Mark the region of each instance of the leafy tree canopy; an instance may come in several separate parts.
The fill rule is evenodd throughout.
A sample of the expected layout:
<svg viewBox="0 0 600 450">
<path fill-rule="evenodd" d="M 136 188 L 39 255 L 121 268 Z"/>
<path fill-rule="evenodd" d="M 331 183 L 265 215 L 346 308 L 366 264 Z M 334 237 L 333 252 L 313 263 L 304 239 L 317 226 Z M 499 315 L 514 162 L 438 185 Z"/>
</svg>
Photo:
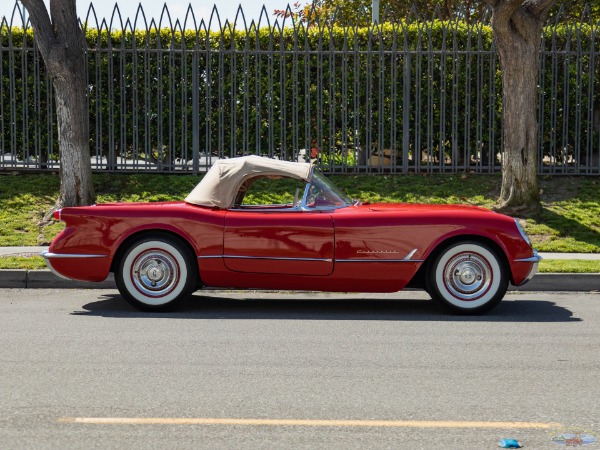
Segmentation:
<svg viewBox="0 0 600 450">
<path fill-rule="evenodd" d="M 460 19 L 470 22 L 490 18 L 483 1 L 471 0 L 380 0 L 380 22 L 395 22 L 408 19 L 439 19 L 443 20 Z M 371 22 L 372 0 L 315 0 L 306 4 L 299 1 L 291 5 L 289 9 L 275 10 L 274 14 L 279 17 L 289 17 L 312 26 L 319 24 L 356 25 L 365 25 Z M 575 21 L 594 22 L 600 21 L 600 2 L 584 0 L 569 0 L 558 2 L 549 13 L 549 20 L 559 22 Z"/>
</svg>

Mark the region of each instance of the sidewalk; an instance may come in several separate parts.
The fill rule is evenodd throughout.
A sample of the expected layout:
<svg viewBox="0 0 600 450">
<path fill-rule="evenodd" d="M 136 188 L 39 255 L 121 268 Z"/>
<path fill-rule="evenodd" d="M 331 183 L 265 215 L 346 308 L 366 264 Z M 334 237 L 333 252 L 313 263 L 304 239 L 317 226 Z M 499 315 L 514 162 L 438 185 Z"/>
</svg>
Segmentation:
<svg viewBox="0 0 600 450">
<path fill-rule="evenodd" d="M 105 289 L 117 289 L 111 273 L 108 279 L 100 283 L 82 282 L 59 278 L 47 269 L 37 270 L 6 269 L 0 271 L 0 288 L 55 288 L 59 289 L 72 288 Z M 568 291 L 587 292 L 600 291 L 600 274 L 583 274 L 579 273 L 565 274 L 542 273 L 537 275 L 527 284 L 518 288 L 511 286 L 509 290 L 532 291 Z M 0 256 L 25 256 L 36 255 L 48 249 L 48 247 L 0 247 Z M 600 260 L 600 254 L 568 253 L 539 253 L 545 259 Z"/>
<path fill-rule="evenodd" d="M 22 255 L 26 256 L 37 255 L 43 251 L 47 251 L 49 246 L 22 246 L 18 247 L 14 247 L 0 247 L 0 256 L 13 256 Z"/>
</svg>

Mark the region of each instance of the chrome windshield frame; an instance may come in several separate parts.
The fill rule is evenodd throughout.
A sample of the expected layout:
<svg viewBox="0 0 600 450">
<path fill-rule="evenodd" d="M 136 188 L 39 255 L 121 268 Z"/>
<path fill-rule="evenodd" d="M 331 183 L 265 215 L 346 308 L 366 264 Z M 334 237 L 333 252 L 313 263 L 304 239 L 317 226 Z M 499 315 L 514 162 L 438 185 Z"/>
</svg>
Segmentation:
<svg viewBox="0 0 600 450">
<path fill-rule="evenodd" d="M 318 171 L 313 169 L 309 180 L 306 184 L 302 198 L 299 205 L 299 208 L 304 211 L 318 211 L 340 209 L 355 205 L 356 203 L 352 201 L 349 197 L 335 186 L 331 181 Z M 329 198 L 337 199 L 341 204 L 333 204 L 314 206 L 309 206 L 309 198 L 311 187 L 315 186 L 319 183 L 319 189 L 326 191 Z"/>
</svg>

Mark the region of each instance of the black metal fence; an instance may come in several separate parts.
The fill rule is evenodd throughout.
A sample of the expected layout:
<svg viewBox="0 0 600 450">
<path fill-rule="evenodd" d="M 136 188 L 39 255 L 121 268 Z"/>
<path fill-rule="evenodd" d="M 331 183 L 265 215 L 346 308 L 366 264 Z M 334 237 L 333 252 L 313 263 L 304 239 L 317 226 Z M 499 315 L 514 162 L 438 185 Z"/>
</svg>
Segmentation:
<svg viewBox="0 0 600 450">
<path fill-rule="evenodd" d="M 241 13 L 234 23 L 219 21 L 215 10 L 209 21 L 197 21 L 190 8 L 183 22 L 171 20 L 164 12 L 159 21 L 147 20 L 140 8 L 134 21 L 121 22 L 118 15 L 98 22 L 91 7 L 84 21 L 87 43 L 92 168 L 96 170 L 113 171 L 145 170 L 201 173 L 218 158 L 255 154 L 290 160 L 317 158 L 326 172 L 499 172 L 502 158 L 501 86 L 498 63 L 489 24 L 414 20 L 362 27 L 312 26 L 286 18 L 276 20 L 265 9 L 259 20 L 248 24 Z M 584 12 L 579 23 L 552 22 L 544 29 L 539 88 L 539 172 L 557 174 L 600 174 L 600 20 Z M 16 13 L 0 22 L 0 169 L 55 169 L 59 163 L 52 88 L 34 41 L 31 27 L 16 5 Z"/>
</svg>

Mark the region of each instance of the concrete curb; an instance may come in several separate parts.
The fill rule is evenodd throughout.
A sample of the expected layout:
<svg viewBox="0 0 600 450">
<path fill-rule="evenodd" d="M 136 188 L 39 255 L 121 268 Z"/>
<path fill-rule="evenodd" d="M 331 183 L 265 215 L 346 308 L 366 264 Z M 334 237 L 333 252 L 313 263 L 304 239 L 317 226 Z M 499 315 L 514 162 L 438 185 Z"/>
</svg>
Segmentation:
<svg viewBox="0 0 600 450">
<path fill-rule="evenodd" d="M 41 288 L 64 289 L 117 289 L 112 273 L 105 281 L 97 283 L 93 282 L 83 282 L 63 279 L 58 277 L 48 270 L 0 270 L 0 288 Z M 537 275 L 526 285 L 519 287 L 510 286 L 510 291 L 560 291 L 587 292 L 600 291 L 600 274 L 583 274 L 579 273 L 571 274 L 542 273 Z"/>
<path fill-rule="evenodd" d="M 27 280 L 28 270 L 14 269 L 8 269 L 4 270 L 0 270 L 0 288 L 27 288 Z"/>
<path fill-rule="evenodd" d="M 600 291 L 600 274 L 592 273 L 541 273 L 534 276 L 532 280 L 523 286 L 518 287 L 510 286 L 509 290 L 514 291 L 554 291 L 577 292 L 596 292 Z"/>
<path fill-rule="evenodd" d="M 42 269 L 40 270 L 31 270 L 16 269 L 12 270 L 0 270 L 0 288 L 41 288 L 64 289 L 116 289 L 113 273 L 108 275 L 110 276 L 104 281 L 98 283 L 94 282 L 86 282 L 64 279 L 57 276 L 49 270 Z"/>
</svg>

